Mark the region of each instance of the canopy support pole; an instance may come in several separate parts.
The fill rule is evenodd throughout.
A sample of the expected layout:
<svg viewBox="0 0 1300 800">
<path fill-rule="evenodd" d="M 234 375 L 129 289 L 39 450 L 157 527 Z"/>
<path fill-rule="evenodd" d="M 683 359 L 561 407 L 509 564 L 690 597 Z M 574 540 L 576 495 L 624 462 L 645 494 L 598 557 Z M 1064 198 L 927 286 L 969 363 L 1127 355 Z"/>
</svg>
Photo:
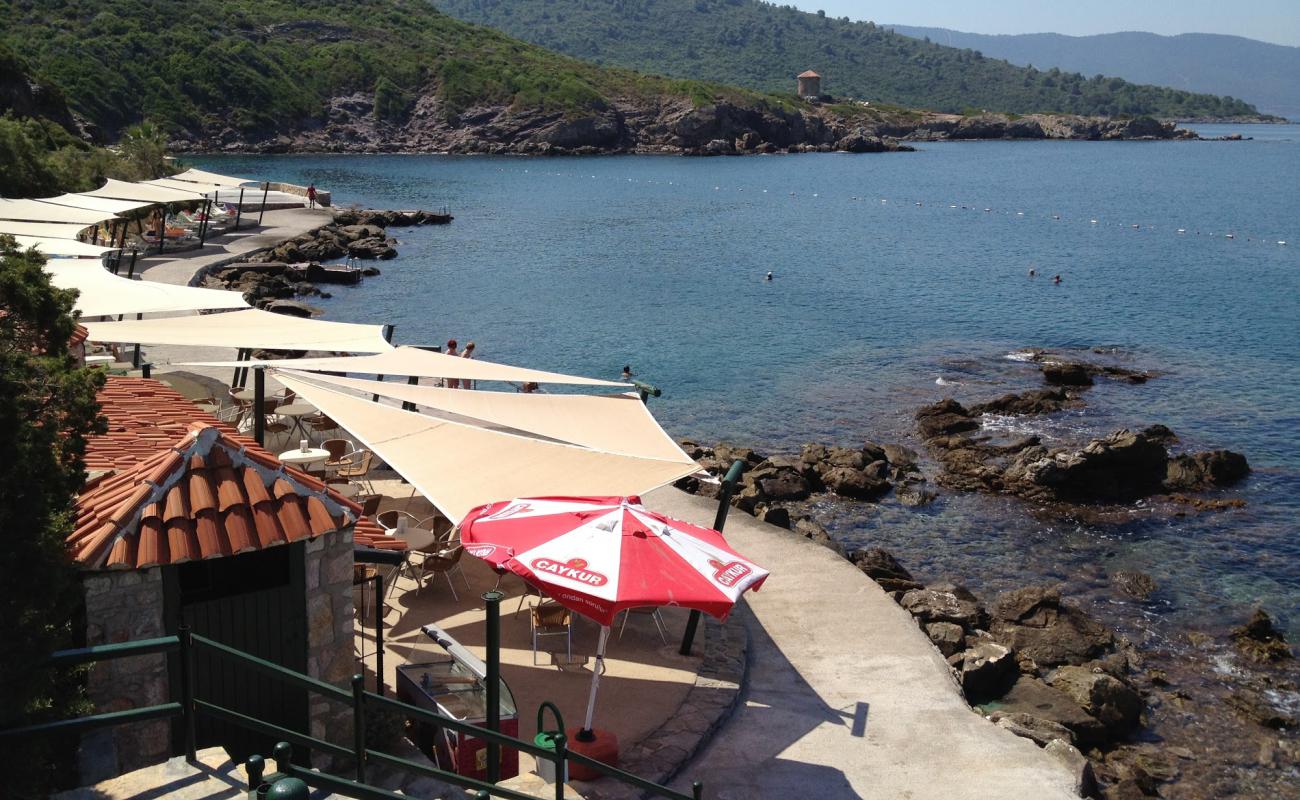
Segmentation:
<svg viewBox="0 0 1300 800">
<path fill-rule="evenodd" d="M 238 231 L 242 213 L 242 205 L 244 197 L 244 190 L 241 186 L 234 224 L 233 230 Z"/>
<path fill-rule="evenodd" d="M 718 533 L 722 532 L 730 507 L 730 500 L 736 489 L 744 469 L 745 462 L 739 459 L 734 461 L 723 480 L 719 496 L 719 503 L 713 527 Z M 682 655 L 690 656 L 693 642 L 701 617 L 701 612 L 697 610 L 692 610 L 689 615 L 679 652 Z"/>
<path fill-rule="evenodd" d="M 496 732 L 500 730 L 500 624 L 499 606 L 505 594 L 496 590 L 491 590 L 484 593 L 482 597 L 486 604 L 486 695 L 487 717 L 486 722 L 488 730 Z M 495 784 L 500 780 L 500 744 L 494 740 L 489 740 L 487 747 L 487 782 Z"/>
<path fill-rule="evenodd" d="M 404 401 L 402 405 L 402 409 L 408 411 L 417 411 L 417 406 L 414 402 Z M 415 386 L 419 385 L 419 378 L 416 376 L 409 376 L 407 383 L 408 385 Z"/>
<path fill-rule="evenodd" d="M 254 389 L 253 430 L 254 439 L 260 446 L 264 446 L 265 430 L 265 372 L 263 367 L 254 367 Z"/>
<path fill-rule="evenodd" d="M 259 227 L 262 225 L 262 221 L 269 192 L 269 181 L 264 181 L 264 193 L 262 203 L 259 210 L 258 221 L 257 223 Z"/>
<path fill-rule="evenodd" d="M 592 725 L 596 697 L 601 674 L 604 672 L 604 657 L 608 636 L 610 632 L 610 626 L 602 625 L 600 631 L 598 645 L 593 670 L 592 681 L 584 725 L 576 736 L 577 740 L 586 742 L 595 741 Z"/>
<path fill-rule="evenodd" d="M 166 218 L 167 214 L 165 205 L 159 205 L 159 212 L 158 239 L 158 254 L 162 254 L 164 249 L 166 229 Z"/>
<path fill-rule="evenodd" d="M 200 247 L 204 246 L 206 242 L 206 236 L 210 222 L 211 214 L 212 201 L 205 199 L 203 217 L 200 226 Z"/>
<path fill-rule="evenodd" d="M 385 341 L 391 344 L 393 332 L 395 325 L 389 324 L 383 325 L 382 334 Z M 379 394 L 372 394 L 372 402 L 379 402 Z M 377 374 L 376 379 L 381 382 L 385 380 L 385 375 Z"/>
</svg>

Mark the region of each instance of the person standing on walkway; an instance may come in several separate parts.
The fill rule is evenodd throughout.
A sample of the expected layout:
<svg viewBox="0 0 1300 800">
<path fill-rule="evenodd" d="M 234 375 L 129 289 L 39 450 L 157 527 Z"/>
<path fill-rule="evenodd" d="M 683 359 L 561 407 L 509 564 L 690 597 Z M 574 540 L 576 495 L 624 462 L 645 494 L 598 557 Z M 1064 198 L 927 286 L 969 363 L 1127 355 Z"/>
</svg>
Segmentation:
<svg viewBox="0 0 1300 800">
<path fill-rule="evenodd" d="M 461 355 L 466 359 L 471 359 L 474 357 L 475 343 L 472 341 L 468 341 Z M 461 384 L 462 388 L 469 389 L 474 389 L 474 382 L 469 379 L 462 379 Z"/>
<path fill-rule="evenodd" d="M 449 356 L 456 357 L 460 355 L 458 348 L 458 341 L 454 338 L 447 341 L 445 354 Z M 455 389 L 460 387 L 460 382 L 458 378 L 448 377 L 444 383 L 445 387 Z"/>
<path fill-rule="evenodd" d="M 314 183 L 308 186 L 306 194 L 309 204 L 309 209 L 313 209 L 316 207 L 317 193 Z"/>
</svg>

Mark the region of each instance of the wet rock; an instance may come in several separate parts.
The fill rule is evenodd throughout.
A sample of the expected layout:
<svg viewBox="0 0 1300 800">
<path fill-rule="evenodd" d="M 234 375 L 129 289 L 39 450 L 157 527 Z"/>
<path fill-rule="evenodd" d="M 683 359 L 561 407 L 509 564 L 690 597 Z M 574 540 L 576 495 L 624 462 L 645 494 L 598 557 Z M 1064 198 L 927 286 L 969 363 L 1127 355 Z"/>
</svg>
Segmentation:
<svg viewBox="0 0 1300 800">
<path fill-rule="evenodd" d="M 1000 710 L 995 710 L 987 716 L 990 721 L 1022 738 L 1028 738 L 1043 747 L 1053 740 L 1062 740 L 1068 743 L 1074 743 L 1074 733 L 1064 725 L 1023 712 L 1007 712 Z"/>
<path fill-rule="evenodd" d="M 962 627 L 954 623 L 944 622 L 935 622 L 924 626 L 927 636 L 945 658 L 951 657 L 965 648 L 965 633 Z"/>
<path fill-rule="evenodd" d="M 934 588 L 908 590 L 900 600 L 900 605 L 915 617 L 923 625 L 935 622 L 951 622 L 967 628 L 978 627 L 984 615 L 977 601 L 960 596 L 956 592 L 939 590 Z"/>
<path fill-rule="evenodd" d="M 892 554 L 880 548 L 867 548 L 851 552 L 848 557 L 851 562 L 876 582 L 887 592 L 894 593 L 896 601 L 905 592 L 923 588 Z"/>
<path fill-rule="evenodd" d="M 1135 727 L 1139 722 L 1144 705 L 1142 699 L 1132 687 L 1109 674 L 1078 666 L 1064 666 L 1053 672 L 1049 684 L 1069 696 L 1085 711 L 1103 724 L 1112 736 L 1121 736 Z"/>
<path fill-rule="evenodd" d="M 1019 674 L 1017 663 L 1010 649 L 993 641 L 982 640 L 962 653 L 960 676 L 963 692 L 971 703 L 1002 696 Z"/>
<path fill-rule="evenodd" d="M 831 537 L 824 527 L 812 520 L 805 517 L 795 521 L 792 528 L 793 532 L 842 554 L 844 551 L 842 546 Z"/>
<path fill-rule="evenodd" d="M 991 401 L 973 406 L 969 410 L 971 414 L 1033 415 L 1052 413 L 1067 407 L 1079 404 L 1063 389 L 1039 389 L 1005 395 Z"/>
<path fill-rule="evenodd" d="M 1031 449 L 1025 451 L 1004 473 L 1006 484 L 1019 484 L 1018 493 L 1038 499 L 1073 501 L 1129 501 L 1154 493 L 1160 489 L 1165 478 L 1168 455 L 1161 439 L 1146 432 L 1122 430 L 1103 438 L 1093 440 L 1080 450 L 1061 449 L 1044 454 Z"/>
<path fill-rule="evenodd" d="M 1088 366 L 1080 363 L 1068 362 L 1051 362 L 1043 365 L 1042 372 L 1047 383 L 1059 386 L 1073 386 L 1080 387 L 1094 385 Z"/>
<path fill-rule="evenodd" d="M 1145 573 L 1137 571 L 1117 571 L 1111 578 L 1112 584 L 1126 595 L 1145 602 L 1157 589 L 1158 585 L 1154 578 Z"/>
<path fill-rule="evenodd" d="M 1097 788 L 1097 781 L 1090 761 L 1074 746 L 1064 739 L 1055 739 L 1044 745 L 1044 751 L 1063 763 L 1067 766 L 1074 778 L 1074 792 L 1081 797 L 1092 797 Z"/>
<path fill-rule="evenodd" d="M 928 504 L 937 498 L 937 493 L 927 488 L 924 481 L 908 481 L 895 485 L 895 495 L 902 504 L 909 507 L 920 507 Z"/>
<path fill-rule="evenodd" d="M 782 528 L 789 529 L 791 525 L 791 519 L 788 509 L 780 506 L 773 506 L 765 509 L 760 518 L 765 522 Z"/>
<path fill-rule="evenodd" d="M 1105 726 L 1086 712 L 1069 696 L 1034 677 L 1021 675 L 1007 692 L 997 700 L 997 710 L 1003 714 L 1024 713 L 1062 726 L 1074 733 L 1076 742 L 1082 747 L 1089 747 L 1106 741 L 1107 737 Z"/>
<path fill-rule="evenodd" d="M 745 484 L 758 488 L 761 498 L 776 501 L 794 501 L 806 499 L 811 493 L 809 482 L 796 470 L 790 467 L 778 466 L 768 466 L 755 469 L 744 475 Z"/>
<path fill-rule="evenodd" d="M 959 403 L 950 398 L 922 408 L 916 414 L 918 428 L 923 438 L 932 439 L 978 429 L 979 424 L 972 414 Z"/>
<path fill-rule="evenodd" d="M 1166 489 L 1172 491 L 1194 491 L 1231 485 L 1245 478 L 1251 470 L 1244 455 L 1226 450 L 1215 450 L 1201 453 L 1179 455 L 1169 460 L 1164 483 Z"/>
<path fill-rule="evenodd" d="M 323 313 L 322 309 L 298 301 L 281 299 L 271 301 L 262 306 L 266 310 L 271 312 L 304 318 L 309 318 Z"/>
<path fill-rule="evenodd" d="M 1286 642 L 1283 634 L 1274 627 L 1271 617 L 1262 609 L 1256 609 L 1246 624 L 1233 630 L 1231 636 L 1238 650 L 1252 660 L 1263 663 L 1276 662 L 1293 658 L 1293 654 Z"/>
<path fill-rule="evenodd" d="M 714 457 L 720 462 L 725 465 L 724 470 L 728 469 L 735 460 L 741 460 L 752 466 L 756 466 L 766 460 L 766 456 L 757 452 L 752 448 L 738 446 L 725 442 L 718 442 L 714 448 Z"/>
<path fill-rule="evenodd" d="M 993 638 L 1045 667 L 1081 663 L 1105 654 L 1114 644 L 1114 636 L 1105 626 L 1073 607 L 1062 603 L 1058 589 L 1040 586 L 1021 589 L 1003 594 L 996 599 L 989 631 Z"/>
<path fill-rule="evenodd" d="M 889 491 L 890 484 L 881 478 L 870 475 L 864 470 L 857 470 L 847 467 L 832 467 L 823 473 L 821 477 L 826 489 L 838 495 L 858 500 L 872 500 L 877 499 Z"/>
<path fill-rule="evenodd" d="M 1232 691 L 1225 696 L 1225 700 L 1229 706 L 1241 716 L 1266 728 L 1277 730 L 1290 730 L 1300 727 L 1300 715 L 1294 711 L 1280 707 L 1270 700 L 1268 686 L 1235 686 Z"/>
<path fill-rule="evenodd" d="M 918 463 L 918 454 L 909 448 L 895 444 L 885 444 L 880 447 L 884 458 L 891 466 L 909 470 L 914 469 Z"/>
</svg>

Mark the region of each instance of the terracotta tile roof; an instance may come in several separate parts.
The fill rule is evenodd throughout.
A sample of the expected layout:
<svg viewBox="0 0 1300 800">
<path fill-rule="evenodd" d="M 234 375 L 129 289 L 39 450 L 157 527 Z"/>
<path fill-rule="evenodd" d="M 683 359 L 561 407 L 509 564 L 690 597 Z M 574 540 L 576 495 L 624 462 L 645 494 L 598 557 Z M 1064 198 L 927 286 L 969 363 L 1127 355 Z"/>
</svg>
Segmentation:
<svg viewBox="0 0 1300 800">
<path fill-rule="evenodd" d="M 76 324 L 73 335 L 69 338 L 68 346 L 71 348 L 85 342 L 89 334 L 88 328 L 80 324 Z"/>
<path fill-rule="evenodd" d="M 408 549 L 405 541 L 386 535 L 383 528 L 368 517 L 360 517 L 354 529 L 354 541 L 356 546 L 377 549 L 402 551 Z"/>
<path fill-rule="evenodd" d="M 360 507 L 326 488 L 321 482 L 279 462 L 275 457 L 158 381 L 111 376 L 99 397 L 110 431 L 89 441 L 86 461 L 91 471 L 109 471 L 88 482 L 77 502 L 77 525 L 67 543 L 75 560 L 89 569 L 133 569 L 236 554 L 310 538 L 346 527 L 358 518 Z"/>
<path fill-rule="evenodd" d="M 821 76 L 813 70 L 808 70 L 796 76 L 799 78 L 820 78 Z"/>
</svg>

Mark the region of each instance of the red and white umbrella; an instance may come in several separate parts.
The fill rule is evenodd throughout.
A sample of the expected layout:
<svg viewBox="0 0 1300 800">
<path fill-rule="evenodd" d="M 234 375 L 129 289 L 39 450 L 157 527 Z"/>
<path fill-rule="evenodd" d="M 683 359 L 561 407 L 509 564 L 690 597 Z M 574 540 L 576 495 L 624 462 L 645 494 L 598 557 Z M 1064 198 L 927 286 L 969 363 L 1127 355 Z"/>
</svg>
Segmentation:
<svg viewBox="0 0 1300 800">
<path fill-rule="evenodd" d="M 731 549 L 719 532 L 649 511 L 637 497 L 538 497 L 497 502 L 473 509 L 460 523 L 461 540 L 467 552 L 490 563 L 496 570 L 513 572 L 562 605 L 601 624 L 590 700 L 584 730 L 590 731 L 595 696 L 610 626 L 619 612 L 636 607 L 678 606 L 698 610 L 724 621 L 743 592 L 760 587 L 769 573 Z"/>
</svg>

